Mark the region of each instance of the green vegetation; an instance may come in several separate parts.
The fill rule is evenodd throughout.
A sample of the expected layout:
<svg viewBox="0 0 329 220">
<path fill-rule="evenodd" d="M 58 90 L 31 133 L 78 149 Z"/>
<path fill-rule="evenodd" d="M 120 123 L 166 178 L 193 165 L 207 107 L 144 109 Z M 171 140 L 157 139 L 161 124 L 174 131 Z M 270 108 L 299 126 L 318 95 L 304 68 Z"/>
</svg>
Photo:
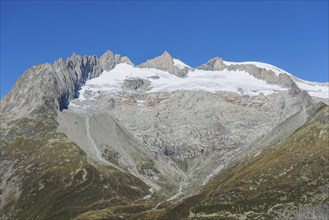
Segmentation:
<svg viewBox="0 0 329 220">
<path fill-rule="evenodd" d="M 325 107 L 310 121 L 282 143 L 278 145 L 269 147 L 261 154 L 251 160 L 248 157 L 247 163 L 240 162 L 225 170 L 215 179 L 205 186 L 204 190 L 199 194 L 188 198 L 179 204 L 169 209 L 162 217 L 164 219 L 181 219 L 190 217 L 192 219 L 238 219 L 243 218 L 252 219 L 261 218 L 259 219 L 285 218 L 293 216 L 296 210 L 305 207 L 324 207 L 320 212 L 324 212 L 328 207 L 328 202 L 329 170 L 329 107 Z M 317 213 L 321 216 L 322 213 Z"/>
<path fill-rule="evenodd" d="M 207 184 L 199 194 L 190 197 L 171 207 L 168 202 L 165 209 L 151 210 L 159 201 L 142 199 L 145 195 L 149 194 L 148 187 L 140 180 L 133 176 L 110 167 L 101 166 L 90 161 L 78 146 L 68 140 L 66 136 L 56 131 L 56 123 L 52 117 L 33 119 L 26 118 L 16 123 L 7 136 L 7 144 L 1 148 L 0 160 L 11 170 L 10 175 L 3 177 L 10 188 L 4 187 L 2 194 L 9 201 L 3 209 L 6 215 L 13 219 L 64 219 L 162 219 L 267 219 L 292 217 L 298 209 L 318 207 L 320 217 L 328 209 L 329 163 L 329 107 L 325 107 L 301 128 L 282 143 L 267 147 L 262 153 L 255 157 L 246 157 L 244 161 L 240 161 L 222 171 L 217 177 Z M 140 164 L 140 170 L 154 169 L 151 163 Z M 114 162 L 116 157 L 115 153 L 108 151 L 104 154 Z M 186 167 L 183 162 L 180 167 Z"/>
<path fill-rule="evenodd" d="M 84 212 L 101 209 L 113 206 L 124 206 L 136 200 L 140 199 L 148 193 L 148 187 L 138 179 L 128 174 L 121 172 L 110 167 L 102 167 L 87 160 L 86 155 L 82 152 L 78 146 L 68 140 L 64 135 L 59 133 L 52 127 L 46 124 L 56 124 L 56 123 L 41 119 L 23 119 L 12 128 L 12 136 L 15 137 L 13 141 L 1 148 L 1 154 L 0 159 L 6 163 L 11 164 L 15 172 L 7 179 L 8 185 L 16 186 L 19 191 L 17 197 L 7 197 L 11 201 L 3 208 L 7 215 L 14 219 L 48 219 L 70 219 Z"/>
</svg>

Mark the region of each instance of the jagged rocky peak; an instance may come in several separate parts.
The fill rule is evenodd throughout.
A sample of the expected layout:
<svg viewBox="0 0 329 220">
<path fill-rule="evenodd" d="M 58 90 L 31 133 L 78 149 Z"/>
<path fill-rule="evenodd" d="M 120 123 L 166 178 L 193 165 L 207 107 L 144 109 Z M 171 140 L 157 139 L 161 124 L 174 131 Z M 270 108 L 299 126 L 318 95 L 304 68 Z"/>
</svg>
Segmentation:
<svg viewBox="0 0 329 220">
<path fill-rule="evenodd" d="M 158 69 L 169 72 L 170 73 L 176 75 L 180 77 L 185 77 L 190 69 L 192 69 L 190 67 L 178 60 L 173 58 L 166 50 L 162 55 L 159 56 L 152 59 L 148 60 L 144 63 L 140 64 L 139 66 L 143 68 L 153 68 Z M 177 65 L 177 61 L 181 63 Z M 176 60 L 176 64 L 175 62 Z"/>
<path fill-rule="evenodd" d="M 87 80 L 97 77 L 101 74 L 103 70 L 96 56 L 81 56 L 73 53 L 73 55 L 66 60 L 60 59 L 51 64 L 47 63 L 35 66 L 28 69 L 16 83 L 14 87 L 8 95 L 3 100 L 0 106 L 5 115 L 11 116 L 12 119 L 18 119 L 46 105 L 45 102 L 54 111 L 66 108 L 70 100 L 77 97 L 78 91 Z"/>
<path fill-rule="evenodd" d="M 120 57 L 122 56 L 118 54 L 114 54 L 112 51 L 108 50 L 99 58 L 99 61 L 101 65 L 104 70 L 109 71 L 115 67 L 115 65 L 119 64 L 120 63 L 127 63 L 131 65 L 133 65 L 133 64 L 127 56 Z"/>
<path fill-rule="evenodd" d="M 77 73 L 79 73 L 78 75 L 78 79 L 79 83 L 85 83 L 86 80 L 91 79 L 97 77 L 101 74 L 102 70 L 98 57 L 94 55 L 92 56 L 81 56 L 74 53 L 73 53 L 71 57 L 69 57 L 66 61 L 66 67 L 68 70 L 72 70 Z M 80 75 L 79 71 L 80 72 L 82 73 Z"/>
<path fill-rule="evenodd" d="M 81 56 L 75 53 L 65 60 L 61 58 L 56 61 L 52 64 L 46 63 L 29 68 L 17 82 L 12 91 L 5 97 L 1 103 L 1 110 L 15 115 L 15 118 L 19 118 L 43 105 L 44 105 L 45 100 L 49 100 L 53 109 L 65 109 L 70 100 L 78 96 L 78 92 L 82 85 L 88 80 L 99 76 L 104 70 L 108 71 L 114 68 L 118 63 L 127 63 L 132 64 L 128 57 L 122 57 L 118 54 L 115 54 L 108 50 L 99 60 L 97 56 Z"/>
<path fill-rule="evenodd" d="M 173 64 L 173 58 L 168 51 L 164 51 L 163 54 L 155 58 L 155 59 L 157 58 L 158 60 L 162 60 L 169 63 Z"/>
<path fill-rule="evenodd" d="M 174 64 L 172 56 L 166 51 L 161 55 L 152 59 L 147 60 L 146 62 L 141 64 L 140 66 L 144 68 L 154 68 L 163 70 L 167 70 L 174 66 Z"/>
<path fill-rule="evenodd" d="M 208 70 L 216 71 L 220 71 L 226 68 L 227 67 L 224 63 L 224 62 L 221 58 L 217 57 L 215 57 L 211 59 L 206 63 L 198 67 L 197 68 L 197 69 Z"/>
</svg>

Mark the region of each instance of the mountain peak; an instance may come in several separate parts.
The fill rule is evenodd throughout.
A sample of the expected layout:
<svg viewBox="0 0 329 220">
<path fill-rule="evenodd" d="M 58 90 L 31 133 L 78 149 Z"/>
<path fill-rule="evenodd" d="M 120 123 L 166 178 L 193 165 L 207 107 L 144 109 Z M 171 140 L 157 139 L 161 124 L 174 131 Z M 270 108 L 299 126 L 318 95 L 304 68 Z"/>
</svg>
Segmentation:
<svg viewBox="0 0 329 220">
<path fill-rule="evenodd" d="M 168 51 L 165 50 L 162 55 L 158 56 L 164 58 L 173 59 L 173 58 Z"/>
<path fill-rule="evenodd" d="M 164 51 L 162 55 L 159 56 L 152 59 L 147 60 L 146 62 L 139 65 L 140 67 L 145 68 L 153 68 L 169 72 L 169 73 L 182 77 L 186 76 L 187 73 L 189 69 L 187 65 L 184 65 L 188 68 L 182 68 L 175 65 L 175 59 L 166 51 Z"/>
<path fill-rule="evenodd" d="M 223 59 L 219 57 L 215 57 L 211 58 L 208 62 L 212 62 L 210 61 L 217 62 L 223 62 Z"/>
<path fill-rule="evenodd" d="M 114 57 L 114 53 L 110 50 L 108 50 L 99 58 L 102 59 L 112 59 Z"/>
<path fill-rule="evenodd" d="M 73 60 L 77 58 L 79 56 L 81 55 L 79 55 L 74 52 L 72 54 L 68 59 Z"/>
<path fill-rule="evenodd" d="M 127 64 L 133 65 L 133 64 L 128 57 L 124 56 L 125 57 L 120 57 L 122 56 L 118 54 L 114 54 L 112 51 L 108 50 L 99 58 L 99 61 L 101 65 L 104 70 L 109 71 L 114 68 L 116 64 L 123 63 L 129 63 Z"/>
<path fill-rule="evenodd" d="M 164 51 L 161 55 L 154 58 L 155 59 L 150 59 L 153 60 L 160 64 L 161 62 L 164 65 L 169 66 L 174 63 L 173 61 L 173 57 L 170 55 L 168 51 Z"/>
<path fill-rule="evenodd" d="M 198 67 L 197 69 L 208 70 L 222 70 L 226 67 L 222 59 L 218 57 L 215 57 L 211 59 L 204 64 Z"/>
</svg>

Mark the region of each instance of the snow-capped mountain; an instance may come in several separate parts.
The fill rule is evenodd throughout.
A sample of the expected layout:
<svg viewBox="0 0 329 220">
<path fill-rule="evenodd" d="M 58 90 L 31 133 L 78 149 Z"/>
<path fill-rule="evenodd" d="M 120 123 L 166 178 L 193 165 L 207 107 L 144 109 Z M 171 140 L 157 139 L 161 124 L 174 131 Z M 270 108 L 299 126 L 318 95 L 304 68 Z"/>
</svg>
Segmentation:
<svg viewBox="0 0 329 220">
<path fill-rule="evenodd" d="M 216 57 L 198 67 L 192 67 L 166 52 L 139 65 L 134 65 L 129 58 L 107 51 L 102 57 L 73 55 L 66 60 L 60 59 L 54 63 L 35 66 L 26 71 L 9 94 L 1 102 L 1 155 L 0 160 L 1 188 L 0 219 L 91 219 L 95 216 L 101 216 L 105 219 L 158 219 L 210 218 L 219 219 L 229 215 L 233 218 L 267 218 L 305 215 L 299 209 L 308 209 L 320 216 L 327 210 L 328 177 L 326 173 L 328 162 L 325 158 L 328 154 L 328 113 L 329 89 L 328 83 L 308 82 L 272 65 L 258 62 L 228 62 Z M 271 178 L 277 180 L 275 185 L 271 185 Z M 259 194 L 254 193 L 255 189 L 259 190 Z M 283 157 L 279 152 L 286 152 Z M 261 205 L 254 201 L 262 201 Z M 249 181 L 244 183 L 241 178 Z M 281 214 L 290 209 L 289 213 Z"/>
<path fill-rule="evenodd" d="M 179 60 L 171 57 L 169 53 L 165 52 L 164 54 L 139 66 L 135 66 L 130 62 L 121 63 L 117 65 L 109 71 L 105 71 L 98 77 L 88 81 L 82 87 L 79 99 L 85 99 L 84 94 L 91 94 L 116 93 L 124 91 L 123 83 L 128 79 L 138 78 L 149 82 L 149 89 L 146 93 L 167 92 L 172 92 L 181 90 L 192 91 L 219 92 L 231 92 L 253 96 L 262 94 L 267 95 L 289 89 L 290 87 L 281 83 L 271 83 L 265 76 L 257 77 L 252 73 L 256 70 L 263 71 L 263 75 L 268 75 L 272 78 L 279 78 L 280 74 L 286 75 L 294 81 L 300 89 L 309 93 L 312 97 L 321 98 L 325 100 L 329 99 L 328 85 L 305 81 L 295 77 L 283 70 L 268 64 L 257 62 L 228 62 L 220 60 L 220 67 L 214 66 L 207 69 L 203 67 L 212 62 L 210 60 L 207 64 L 195 69 L 191 67 Z M 175 73 L 185 69 L 185 74 L 183 77 Z"/>
<path fill-rule="evenodd" d="M 244 71 L 217 71 L 195 70 L 188 72 L 186 76 L 182 78 L 161 70 L 155 69 L 147 69 L 133 66 L 129 64 L 123 63 L 117 65 L 115 68 L 108 72 L 104 72 L 98 77 L 87 81 L 80 93 L 80 99 L 84 99 L 84 94 L 92 92 L 95 94 L 102 94 L 108 91 L 113 93 L 122 92 L 124 88 L 123 85 L 126 79 L 139 78 L 150 83 L 148 93 L 165 92 L 171 92 L 183 90 L 190 91 L 221 92 L 219 91 L 241 93 L 253 96 L 262 94 L 267 95 L 289 89 L 273 84 L 268 84 L 264 81 L 256 78 Z M 323 91 L 325 88 L 323 85 Z"/>
</svg>

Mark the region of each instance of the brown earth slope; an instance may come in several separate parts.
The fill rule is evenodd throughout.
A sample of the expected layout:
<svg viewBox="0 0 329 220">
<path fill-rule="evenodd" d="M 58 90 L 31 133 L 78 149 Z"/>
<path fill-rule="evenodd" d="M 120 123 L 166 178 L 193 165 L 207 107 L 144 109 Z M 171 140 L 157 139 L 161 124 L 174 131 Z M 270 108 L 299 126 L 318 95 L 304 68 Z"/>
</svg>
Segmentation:
<svg viewBox="0 0 329 220">
<path fill-rule="evenodd" d="M 318 111 L 309 121 L 286 140 L 278 145 L 269 147 L 259 155 L 252 159 L 246 158 L 249 162 L 245 163 L 241 161 L 220 173 L 214 180 L 207 184 L 201 193 L 186 199 L 179 204 L 168 209 L 161 219 L 325 219 L 329 214 L 329 123 L 329 107 L 327 106 Z"/>
</svg>

